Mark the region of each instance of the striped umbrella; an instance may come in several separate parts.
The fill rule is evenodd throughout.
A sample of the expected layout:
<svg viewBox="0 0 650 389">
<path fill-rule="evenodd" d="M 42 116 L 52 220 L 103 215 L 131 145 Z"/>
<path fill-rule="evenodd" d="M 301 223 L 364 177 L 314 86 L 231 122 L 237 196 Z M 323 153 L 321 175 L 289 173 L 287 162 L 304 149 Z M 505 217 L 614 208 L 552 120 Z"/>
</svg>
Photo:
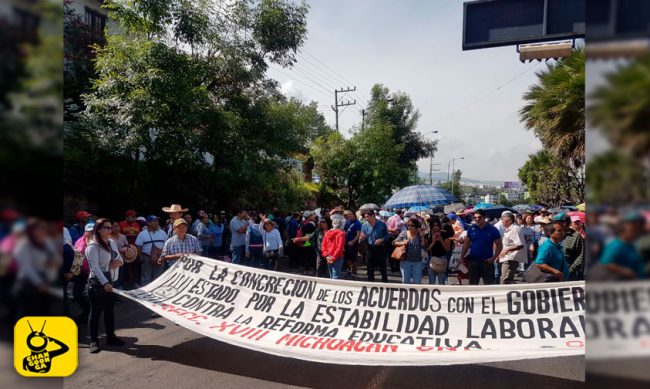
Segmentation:
<svg viewBox="0 0 650 389">
<path fill-rule="evenodd" d="M 416 206 L 422 206 L 429 207 L 433 205 L 440 205 L 449 204 L 459 200 L 443 189 L 429 185 L 414 185 L 402 189 L 396 193 L 386 202 L 385 207 L 393 209 L 398 208 L 408 208 Z"/>
</svg>

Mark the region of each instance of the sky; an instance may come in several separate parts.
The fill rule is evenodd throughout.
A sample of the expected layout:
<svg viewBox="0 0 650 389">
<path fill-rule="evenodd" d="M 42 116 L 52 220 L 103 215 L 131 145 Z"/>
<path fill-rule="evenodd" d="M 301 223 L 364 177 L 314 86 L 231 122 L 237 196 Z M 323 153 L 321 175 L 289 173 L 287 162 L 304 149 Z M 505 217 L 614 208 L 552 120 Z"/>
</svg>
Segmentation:
<svg viewBox="0 0 650 389">
<path fill-rule="evenodd" d="M 440 140 L 434 162 L 442 172 L 446 172 L 451 158 L 465 157 L 455 162 L 456 169 L 463 170 L 463 177 L 484 180 L 517 181 L 517 172 L 531 154 L 541 149 L 541 143 L 519 121 L 519 111 L 524 104 L 522 96 L 537 79 L 535 73 L 547 68 L 542 62 L 520 63 L 515 46 L 466 51 L 462 51 L 463 0 L 409 1 L 365 0 L 346 1 L 334 0 L 311 0 L 307 23 L 308 33 L 306 42 L 298 56 L 297 66 L 291 70 L 272 65 L 269 76 L 279 81 L 285 94 L 307 102 L 316 100 L 329 125 L 334 126 L 334 113 L 330 107 L 334 102 L 334 89 L 356 86 L 357 91 L 344 96 L 343 100 L 356 100 L 357 104 L 346 108 L 339 114 L 340 130 L 346 137 L 353 127 L 361 125 L 361 109 L 365 108 L 373 84 L 380 83 L 392 90 L 408 93 L 421 115 L 417 130 L 428 138 Z M 418 162 L 419 171 L 429 172 L 429 158 Z"/>
</svg>

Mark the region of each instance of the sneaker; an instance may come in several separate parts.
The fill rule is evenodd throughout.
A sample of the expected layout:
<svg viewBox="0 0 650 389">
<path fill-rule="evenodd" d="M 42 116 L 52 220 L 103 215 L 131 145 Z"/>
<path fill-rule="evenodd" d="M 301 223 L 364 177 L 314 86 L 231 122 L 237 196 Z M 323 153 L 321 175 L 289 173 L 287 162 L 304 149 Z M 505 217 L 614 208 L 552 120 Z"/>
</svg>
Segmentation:
<svg viewBox="0 0 650 389">
<path fill-rule="evenodd" d="M 100 350 L 98 342 L 94 341 L 90 343 L 89 350 L 90 353 L 96 353 L 100 352 Z"/>
<path fill-rule="evenodd" d="M 117 337 L 118 336 L 110 336 L 112 337 L 107 337 L 107 339 L 106 344 L 110 346 L 124 346 L 125 344 L 125 342 Z"/>
</svg>

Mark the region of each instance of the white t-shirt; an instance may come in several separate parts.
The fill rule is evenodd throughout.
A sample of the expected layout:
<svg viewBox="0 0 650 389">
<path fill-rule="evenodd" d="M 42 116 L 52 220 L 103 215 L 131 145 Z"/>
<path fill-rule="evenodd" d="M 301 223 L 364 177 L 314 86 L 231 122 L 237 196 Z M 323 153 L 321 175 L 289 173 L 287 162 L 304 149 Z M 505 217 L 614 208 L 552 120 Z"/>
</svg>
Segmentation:
<svg viewBox="0 0 650 389">
<path fill-rule="evenodd" d="M 159 228 L 155 232 L 145 231 L 141 231 L 136 238 L 135 245 L 142 248 L 142 252 L 147 255 L 151 255 L 152 245 L 154 245 L 159 248 L 162 249 L 167 238 L 167 234 L 163 230 Z"/>
<path fill-rule="evenodd" d="M 500 263 L 510 260 L 514 260 L 523 263 L 527 263 L 527 252 L 526 241 L 523 232 L 519 226 L 513 223 L 510 227 L 506 228 L 504 226 L 504 231 L 502 240 L 503 246 L 503 250 L 513 247 L 522 246 L 521 250 L 515 251 L 511 251 L 504 256 L 499 258 Z"/>
</svg>

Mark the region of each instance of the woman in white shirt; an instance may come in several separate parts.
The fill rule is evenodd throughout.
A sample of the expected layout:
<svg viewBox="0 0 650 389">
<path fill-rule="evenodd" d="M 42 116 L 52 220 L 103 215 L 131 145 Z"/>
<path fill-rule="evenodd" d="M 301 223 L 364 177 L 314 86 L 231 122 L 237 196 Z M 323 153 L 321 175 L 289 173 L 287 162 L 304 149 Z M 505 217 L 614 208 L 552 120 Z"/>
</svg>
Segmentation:
<svg viewBox="0 0 650 389">
<path fill-rule="evenodd" d="M 277 261 L 279 257 L 283 255 L 283 245 L 281 236 L 274 223 L 270 219 L 264 218 L 259 225 L 259 229 L 263 238 L 262 267 L 268 270 L 277 270 Z"/>
<path fill-rule="evenodd" d="M 114 334 L 114 309 L 115 297 L 111 283 L 117 280 L 117 269 L 124 264 L 116 243 L 111 239 L 112 225 L 110 220 L 103 218 L 96 221 L 93 231 L 93 239 L 86 249 L 85 254 L 90 267 L 88 287 L 88 292 L 90 303 L 89 328 L 91 341 L 89 350 L 92 354 L 100 351 L 98 340 L 99 319 L 103 312 L 107 338 L 106 344 L 112 346 L 123 346 L 124 342 Z"/>
</svg>

